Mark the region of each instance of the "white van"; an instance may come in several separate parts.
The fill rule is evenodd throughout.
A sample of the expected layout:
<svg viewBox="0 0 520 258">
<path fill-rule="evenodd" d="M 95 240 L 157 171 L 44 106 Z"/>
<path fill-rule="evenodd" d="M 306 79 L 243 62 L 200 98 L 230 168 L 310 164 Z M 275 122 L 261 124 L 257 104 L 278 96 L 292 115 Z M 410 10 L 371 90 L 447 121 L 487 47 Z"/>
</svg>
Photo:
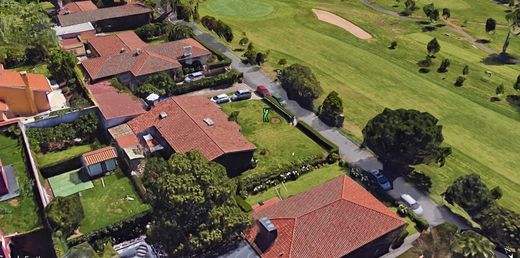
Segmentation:
<svg viewBox="0 0 520 258">
<path fill-rule="evenodd" d="M 405 204 L 411 208 L 414 213 L 418 215 L 422 215 L 423 213 L 423 209 L 420 205 L 411 195 L 407 194 L 402 194 L 400 197 L 400 198 Z"/>
</svg>

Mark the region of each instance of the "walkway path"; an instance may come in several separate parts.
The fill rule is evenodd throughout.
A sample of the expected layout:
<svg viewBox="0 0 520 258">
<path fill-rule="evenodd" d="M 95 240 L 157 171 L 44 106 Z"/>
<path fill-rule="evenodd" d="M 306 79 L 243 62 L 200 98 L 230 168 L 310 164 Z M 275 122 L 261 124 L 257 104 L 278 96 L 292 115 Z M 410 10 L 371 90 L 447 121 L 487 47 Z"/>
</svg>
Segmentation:
<svg viewBox="0 0 520 258">
<path fill-rule="evenodd" d="M 472 36 L 465 31 L 463 29 L 461 26 L 457 25 L 452 22 L 448 20 L 444 20 L 448 26 L 450 30 L 458 34 L 474 46 L 480 49 L 488 54 L 494 54 L 498 53 L 494 50 L 481 43 L 477 42 L 477 39 Z M 393 16 L 399 17 L 403 19 L 406 19 L 418 21 L 424 19 L 410 17 L 401 15 L 397 12 L 386 9 L 374 3 L 370 0 L 361 0 L 362 3 L 372 9 L 378 12 Z"/>
</svg>

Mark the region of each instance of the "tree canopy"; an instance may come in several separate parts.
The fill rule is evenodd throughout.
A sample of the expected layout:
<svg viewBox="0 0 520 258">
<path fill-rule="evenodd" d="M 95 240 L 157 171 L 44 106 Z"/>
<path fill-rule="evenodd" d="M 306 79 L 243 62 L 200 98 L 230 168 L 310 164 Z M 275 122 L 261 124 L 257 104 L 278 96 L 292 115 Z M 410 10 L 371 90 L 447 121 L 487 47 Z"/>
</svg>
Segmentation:
<svg viewBox="0 0 520 258">
<path fill-rule="evenodd" d="M 485 29 L 487 33 L 489 33 L 494 32 L 496 28 L 496 20 L 492 19 L 494 18 L 489 18 L 486 20 Z"/>
<path fill-rule="evenodd" d="M 382 112 L 369 121 L 363 130 L 364 142 L 363 144 L 369 148 L 387 165 L 400 167 L 424 163 L 436 162 L 443 165 L 447 156 L 451 154 L 451 149 L 448 147 L 440 147 L 444 139 L 442 135 L 442 126 L 437 124 L 438 120 L 432 115 L 426 112 L 420 112 L 416 110 L 399 109 L 393 110 L 387 108 Z"/>
<path fill-rule="evenodd" d="M 58 196 L 53 199 L 46 208 L 46 215 L 48 223 L 50 227 L 53 231 L 61 231 L 64 236 L 66 237 L 72 234 L 78 227 L 80 223 L 84 216 L 83 208 L 80 201 L 79 197 L 76 195 L 72 195 L 74 196 L 62 197 Z"/>
<path fill-rule="evenodd" d="M 158 158 L 153 158 L 147 162 L 144 173 L 143 182 L 147 190 L 147 195 L 154 208 L 154 218 L 148 233 L 149 239 L 152 243 L 160 243 L 171 257 L 202 257 L 211 253 L 216 249 L 233 242 L 250 223 L 251 219 L 248 214 L 242 212 L 233 197 L 236 187 L 236 183 L 228 178 L 224 167 L 214 162 L 208 162 L 197 150 L 183 154 L 175 153 L 168 161 Z"/>
<path fill-rule="evenodd" d="M 340 116 L 343 114 L 343 102 L 339 95 L 336 91 L 333 91 L 328 94 L 323 103 L 319 114 L 319 118 L 325 123 L 330 126 L 341 126 L 339 123 Z"/>
<path fill-rule="evenodd" d="M 321 96 L 323 90 L 319 82 L 309 67 L 298 64 L 293 64 L 288 67 L 282 69 L 279 75 L 279 79 L 283 88 L 287 91 L 288 98 L 296 101 L 303 107 L 307 109 L 312 110 L 313 106 L 313 101 Z"/>
<path fill-rule="evenodd" d="M 473 231 L 465 231 L 456 234 L 452 241 L 452 250 L 456 257 L 473 258 L 490 258 L 494 257 L 494 253 L 495 245 L 490 240 L 483 236 Z"/>
<path fill-rule="evenodd" d="M 57 49 L 52 51 L 48 64 L 48 69 L 56 81 L 60 82 L 67 81 L 75 77 L 75 72 L 74 70 L 76 65 L 77 59 L 73 54 L 62 49 Z"/>
<path fill-rule="evenodd" d="M 479 175 L 474 173 L 468 175 L 462 176 L 455 180 L 447 189 L 443 194 L 444 199 L 449 203 L 458 205 L 471 214 L 482 210 L 486 208 L 494 203 L 494 199 L 493 199 L 489 190 L 486 185 L 482 182 Z"/>
<path fill-rule="evenodd" d="M 182 24 L 176 24 L 172 25 L 168 25 L 165 30 L 166 30 L 166 34 L 169 41 L 172 41 L 193 37 L 194 33 L 192 28 L 186 25 Z"/>
<path fill-rule="evenodd" d="M 427 50 L 429 55 L 432 56 L 433 56 L 440 51 L 441 47 L 436 38 L 433 38 L 427 45 Z"/>
</svg>

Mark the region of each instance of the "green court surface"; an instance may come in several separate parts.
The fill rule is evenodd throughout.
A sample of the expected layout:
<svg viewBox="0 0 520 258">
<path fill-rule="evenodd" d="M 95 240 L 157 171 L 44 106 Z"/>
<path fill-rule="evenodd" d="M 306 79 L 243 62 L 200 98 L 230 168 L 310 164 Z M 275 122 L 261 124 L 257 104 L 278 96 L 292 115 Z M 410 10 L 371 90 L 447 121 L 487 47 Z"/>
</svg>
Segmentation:
<svg viewBox="0 0 520 258">
<path fill-rule="evenodd" d="M 261 17 L 269 15 L 274 10 L 273 6 L 266 2 L 261 0 L 215 0 L 208 3 L 208 8 L 220 15 L 235 17 L 240 17 L 244 18 L 251 17 Z"/>
<path fill-rule="evenodd" d="M 79 173 L 82 169 L 77 169 L 48 179 L 51 186 L 53 192 L 55 196 L 63 196 L 63 197 L 71 195 L 94 187 L 93 183 L 90 181 L 85 181 L 81 179 Z"/>
</svg>

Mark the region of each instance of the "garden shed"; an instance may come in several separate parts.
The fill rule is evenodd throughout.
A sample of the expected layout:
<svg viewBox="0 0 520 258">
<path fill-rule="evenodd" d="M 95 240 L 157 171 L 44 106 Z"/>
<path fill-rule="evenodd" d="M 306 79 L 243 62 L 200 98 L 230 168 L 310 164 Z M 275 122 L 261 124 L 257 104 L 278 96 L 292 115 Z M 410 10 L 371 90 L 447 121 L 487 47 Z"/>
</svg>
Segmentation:
<svg viewBox="0 0 520 258">
<path fill-rule="evenodd" d="M 94 151 L 88 152 L 82 155 L 81 159 L 83 166 L 87 172 L 89 176 L 94 177 L 102 174 L 107 172 L 115 170 L 117 167 L 117 154 L 115 148 L 109 146 Z"/>
</svg>

